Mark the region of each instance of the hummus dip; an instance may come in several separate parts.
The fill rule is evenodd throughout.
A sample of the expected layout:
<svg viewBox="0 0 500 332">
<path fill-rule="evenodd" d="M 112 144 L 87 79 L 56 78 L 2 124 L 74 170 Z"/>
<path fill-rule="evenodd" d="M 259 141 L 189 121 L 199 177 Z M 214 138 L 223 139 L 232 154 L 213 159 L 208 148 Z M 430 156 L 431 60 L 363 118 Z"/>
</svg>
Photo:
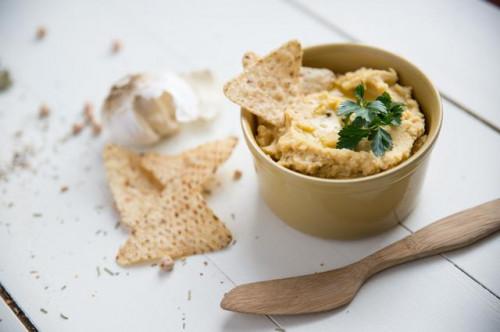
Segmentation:
<svg viewBox="0 0 500 332">
<path fill-rule="evenodd" d="M 258 117 L 256 141 L 265 153 L 282 166 L 304 174 L 324 178 L 353 178 L 371 175 L 392 168 L 411 156 L 425 140 L 425 120 L 417 102 L 411 97 L 411 88 L 398 84 L 398 75 L 394 69 L 382 70 L 362 68 L 355 71 L 346 73 L 335 78 L 330 86 L 322 91 L 308 94 L 286 108 L 283 125 L 273 125 Z M 336 113 L 342 101 L 354 100 L 354 90 L 360 83 L 365 85 L 365 99 L 372 100 L 386 91 L 395 102 L 400 102 L 405 104 L 400 126 L 383 126 L 392 137 L 393 147 L 380 157 L 373 155 L 368 139 L 363 139 L 355 150 L 337 149 L 338 134 L 343 126 L 343 121 Z"/>
</svg>

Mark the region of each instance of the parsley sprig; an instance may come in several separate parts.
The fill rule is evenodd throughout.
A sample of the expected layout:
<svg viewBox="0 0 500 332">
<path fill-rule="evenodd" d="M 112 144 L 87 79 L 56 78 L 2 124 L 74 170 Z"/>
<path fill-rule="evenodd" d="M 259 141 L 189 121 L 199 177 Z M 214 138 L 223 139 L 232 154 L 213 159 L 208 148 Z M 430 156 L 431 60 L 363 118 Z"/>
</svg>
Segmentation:
<svg viewBox="0 0 500 332">
<path fill-rule="evenodd" d="M 382 126 L 397 126 L 401 124 L 401 116 L 404 110 L 403 103 L 393 102 L 389 94 L 385 92 L 373 101 L 367 101 L 364 97 L 365 87 L 361 84 L 355 88 L 355 94 L 356 102 L 350 100 L 342 102 L 338 110 L 338 115 L 344 118 L 344 126 L 339 133 L 339 140 L 336 147 L 340 149 L 345 148 L 354 150 L 362 139 L 366 138 L 371 141 L 371 148 L 373 152 L 377 157 L 381 156 L 387 151 L 391 150 L 393 145 L 391 136 Z"/>
</svg>

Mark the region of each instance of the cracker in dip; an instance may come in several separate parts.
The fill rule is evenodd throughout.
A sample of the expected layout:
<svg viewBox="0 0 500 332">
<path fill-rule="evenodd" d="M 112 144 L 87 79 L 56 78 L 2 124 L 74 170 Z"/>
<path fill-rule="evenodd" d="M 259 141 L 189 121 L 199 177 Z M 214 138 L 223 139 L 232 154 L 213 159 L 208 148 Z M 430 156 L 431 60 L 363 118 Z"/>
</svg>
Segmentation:
<svg viewBox="0 0 500 332">
<path fill-rule="evenodd" d="M 229 99 L 257 116 L 256 140 L 262 150 L 280 165 L 304 174 L 324 178 L 353 178 L 371 175 L 392 168 L 408 158 L 425 139 L 425 120 L 417 102 L 412 97 L 411 88 L 398 84 L 398 76 L 395 70 L 391 68 L 383 69 L 360 68 L 352 72 L 336 74 L 327 69 L 301 67 L 302 50 L 298 41 L 291 41 L 261 59 L 253 53 L 246 53 L 243 60 L 245 72 L 225 85 L 225 94 Z M 337 114 L 341 103 L 348 100 L 355 101 L 354 90 L 361 84 L 365 87 L 364 99 L 373 100 L 387 91 L 393 101 L 404 105 L 400 126 L 383 126 L 392 138 L 392 148 L 379 157 L 370 150 L 370 142 L 365 137 L 354 150 L 337 148 L 340 133 L 345 121 Z M 280 97 L 275 99 L 277 89 Z M 265 72 L 262 68 L 272 68 Z"/>
</svg>

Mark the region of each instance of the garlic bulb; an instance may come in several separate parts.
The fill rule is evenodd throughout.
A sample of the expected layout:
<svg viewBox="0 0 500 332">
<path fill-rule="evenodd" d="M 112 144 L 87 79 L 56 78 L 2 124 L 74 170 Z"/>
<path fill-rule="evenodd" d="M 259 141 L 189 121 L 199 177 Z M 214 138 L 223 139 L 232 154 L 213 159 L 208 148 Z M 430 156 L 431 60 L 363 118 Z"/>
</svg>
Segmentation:
<svg viewBox="0 0 500 332">
<path fill-rule="evenodd" d="M 161 138 L 171 136 L 179 131 L 180 124 L 213 117 L 218 109 L 216 101 L 221 99 L 217 95 L 214 79 L 209 71 L 202 71 L 185 74 L 181 76 L 172 73 L 168 73 L 158 76 L 141 73 L 127 76 L 112 86 L 111 90 L 102 107 L 103 124 L 113 142 L 125 145 L 145 145 L 158 142 Z"/>
</svg>

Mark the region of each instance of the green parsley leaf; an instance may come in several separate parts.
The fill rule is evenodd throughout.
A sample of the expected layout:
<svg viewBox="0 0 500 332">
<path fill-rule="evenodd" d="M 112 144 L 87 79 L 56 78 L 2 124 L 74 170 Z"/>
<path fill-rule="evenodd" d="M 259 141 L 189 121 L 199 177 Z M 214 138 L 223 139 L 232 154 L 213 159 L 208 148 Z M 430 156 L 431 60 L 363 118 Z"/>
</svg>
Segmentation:
<svg viewBox="0 0 500 332">
<path fill-rule="evenodd" d="M 347 118 L 359 108 L 359 105 L 356 103 L 352 101 L 348 100 L 349 101 L 342 102 L 340 106 L 338 111 L 338 115 L 342 116 Z"/>
<path fill-rule="evenodd" d="M 379 127 L 373 130 L 375 131 L 370 135 L 371 137 L 371 147 L 374 154 L 378 157 L 382 156 L 387 151 L 392 149 L 392 138 L 390 134 L 382 128 L 380 127 Z"/>
<path fill-rule="evenodd" d="M 379 96 L 373 101 L 368 101 L 364 99 L 365 89 L 361 83 L 355 89 L 354 94 L 357 102 L 349 100 L 340 104 L 338 111 L 338 115 L 344 118 L 344 126 L 339 133 L 339 140 L 337 144 L 337 149 L 345 148 L 354 150 L 362 139 L 366 138 L 371 141 L 371 149 L 376 156 L 380 157 L 387 151 L 392 149 L 392 138 L 388 132 L 381 127 L 384 126 L 397 126 L 401 124 L 401 117 L 404 110 L 404 104 L 392 101 L 390 94 L 386 92 Z M 355 115 L 353 120 L 352 114 Z"/>
<path fill-rule="evenodd" d="M 384 93 L 375 99 L 381 102 L 388 108 L 390 108 L 391 100 L 391 99 L 390 95 L 386 92 L 384 92 Z"/>
<path fill-rule="evenodd" d="M 364 123 L 363 119 L 358 117 L 351 123 L 342 128 L 339 134 L 339 139 L 336 146 L 339 150 L 343 148 L 354 150 L 360 141 L 364 138 L 369 136 L 370 132 L 368 129 L 363 128 Z"/>
<path fill-rule="evenodd" d="M 358 101 L 358 102 L 364 99 L 364 90 L 365 92 L 364 86 L 363 84 L 359 84 L 355 89 L 355 96 Z"/>
<path fill-rule="evenodd" d="M 376 101 L 371 101 L 366 103 L 366 108 L 376 114 L 387 114 L 388 111 L 386 107 L 381 101 L 375 100 Z"/>
</svg>

